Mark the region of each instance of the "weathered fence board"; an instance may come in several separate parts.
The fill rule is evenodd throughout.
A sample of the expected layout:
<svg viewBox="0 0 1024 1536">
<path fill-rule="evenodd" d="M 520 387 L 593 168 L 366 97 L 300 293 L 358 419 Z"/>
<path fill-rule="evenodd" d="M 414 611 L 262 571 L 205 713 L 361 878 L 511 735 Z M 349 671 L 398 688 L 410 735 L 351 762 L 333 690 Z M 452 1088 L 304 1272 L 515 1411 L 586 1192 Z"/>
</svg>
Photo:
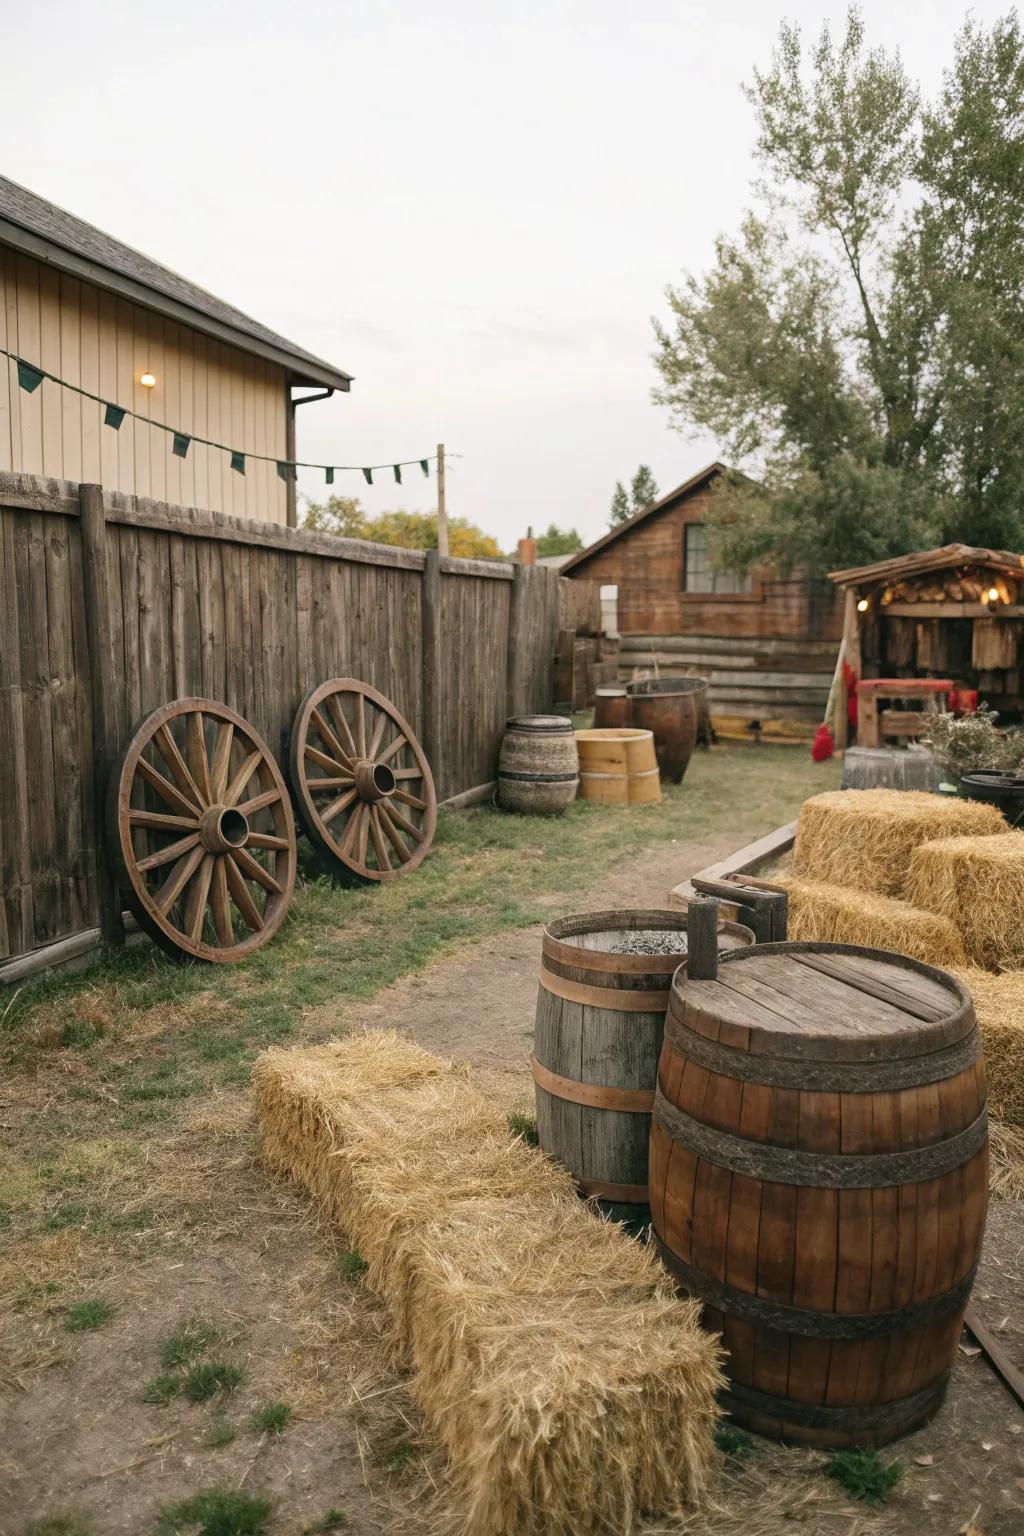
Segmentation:
<svg viewBox="0 0 1024 1536">
<path fill-rule="evenodd" d="M 436 738 L 430 753 L 440 799 L 461 795 L 494 778 L 497 748 L 507 713 L 550 709 L 560 579 L 549 570 L 433 556 L 277 527 L 30 476 L 0 473 L 0 978 L 3 961 L 102 927 L 106 939 L 116 938 L 119 918 L 102 851 L 101 800 L 110 760 L 147 713 L 172 698 L 197 694 L 221 700 L 245 715 L 283 759 L 294 712 L 308 689 L 333 674 L 360 677 L 391 698 L 419 735 L 428 724 L 424 709 L 433 709 Z"/>
</svg>

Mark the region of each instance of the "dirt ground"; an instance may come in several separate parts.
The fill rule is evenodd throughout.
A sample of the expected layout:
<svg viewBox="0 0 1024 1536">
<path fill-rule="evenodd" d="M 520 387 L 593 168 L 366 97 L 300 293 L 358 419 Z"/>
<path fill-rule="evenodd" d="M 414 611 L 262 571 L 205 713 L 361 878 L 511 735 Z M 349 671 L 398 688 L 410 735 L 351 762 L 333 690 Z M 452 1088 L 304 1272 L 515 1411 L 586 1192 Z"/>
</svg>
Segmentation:
<svg viewBox="0 0 1024 1536">
<path fill-rule="evenodd" d="M 97 1331 L 67 1332 L 58 1308 L 33 1307 L 10 1318 L 0 1339 L 0 1536 L 23 1536 L 32 1521 L 64 1515 L 95 1536 L 150 1531 L 161 1506 L 215 1485 L 271 1499 L 273 1536 L 342 1528 L 325 1522 L 329 1511 L 345 1513 L 347 1532 L 423 1531 L 445 1508 L 443 1470 L 419 1432 L 401 1377 L 388 1362 L 381 1312 L 359 1283 L 345 1276 L 342 1235 L 318 1228 L 301 1193 L 269 1179 L 259 1162 L 244 1098 L 226 1095 L 194 1107 L 187 1137 L 144 1178 L 139 1208 L 174 1211 L 156 1197 L 179 1184 L 189 1190 L 188 1218 L 169 1225 L 142 1258 L 94 1276 L 99 1290 L 117 1300 L 111 1323 Z M 822 1457 L 758 1442 L 743 1462 L 723 1462 L 718 1508 L 683 1523 L 651 1525 L 651 1531 L 707 1536 L 780 1536 L 796 1527 L 825 1536 L 877 1536 L 898 1531 L 924 1536 L 1020 1536 L 1024 1531 L 1024 1414 L 979 1355 L 960 1350 L 948 1402 L 934 1422 L 893 1449 L 907 1469 L 890 1502 L 877 1512 L 855 1502 L 821 1475 Z M 529 1071 L 539 929 L 512 931 L 471 946 L 380 993 L 370 1004 L 312 1015 L 302 1033 L 314 1040 L 352 1023 L 398 1027 L 435 1052 L 469 1060 L 483 1089 L 508 1102 L 530 1103 Z M 138 1400 L 156 1374 L 159 1340 L 194 1315 L 219 1329 L 218 1351 L 244 1370 L 244 1389 L 220 1406 L 174 1398 L 164 1407 Z M 1024 1368 L 1024 1202 L 993 1203 L 975 1301 L 985 1319 Z M 669 886 L 731 849 L 726 838 L 705 845 L 667 846 L 623 863 L 580 906 L 663 904 Z M 248 1426 L 251 1409 L 272 1400 L 289 1404 L 293 1419 L 280 1437 Z M 8 1130 L 46 1106 L 14 1102 L 0 1088 L 0 1117 Z M 90 1253 L 58 1230 L 53 1243 L 68 1242 L 67 1263 L 89 1269 Z"/>
</svg>

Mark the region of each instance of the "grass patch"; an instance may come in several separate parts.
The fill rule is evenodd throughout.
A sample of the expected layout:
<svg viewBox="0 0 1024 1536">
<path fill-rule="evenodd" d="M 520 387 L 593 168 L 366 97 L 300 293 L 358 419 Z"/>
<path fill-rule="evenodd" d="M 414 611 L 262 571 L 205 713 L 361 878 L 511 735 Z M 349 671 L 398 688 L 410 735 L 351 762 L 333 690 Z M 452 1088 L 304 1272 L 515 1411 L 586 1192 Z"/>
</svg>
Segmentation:
<svg viewBox="0 0 1024 1536">
<path fill-rule="evenodd" d="M 91 1330 L 101 1327 L 111 1320 L 116 1310 L 113 1304 L 101 1298 L 94 1298 L 70 1304 L 64 1316 L 64 1326 L 67 1331 L 72 1332 Z"/>
<path fill-rule="evenodd" d="M 716 1446 L 723 1455 L 738 1460 L 746 1459 L 754 1449 L 754 1441 L 749 1433 L 728 1423 L 721 1423 L 716 1431 L 715 1440 Z"/>
<path fill-rule="evenodd" d="M 539 1140 L 536 1119 L 534 1115 L 524 1111 L 512 1111 L 507 1118 L 510 1131 L 514 1136 L 521 1137 L 529 1146 L 539 1146 Z"/>
<path fill-rule="evenodd" d="M 880 1505 L 885 1502 L 904 1474 L 904 1462 L 897 1460 L 885 1465 L 875 1449 L 837 1451 L 829 1458 L 824 1469 L 827 1476 L 837 1482 L 853 1497 L 869 1505 Z"/>
<path fill-rule="evenodd" d="M 327 1536 L 331 1533 L 347 1529 L 349 1523 L 348 1517 L 342 1510 L 332 1507 L 316 1522 L 303 1528 L 303 1536 Z"/>
<path fill-rule="evenodd" d="M 24 1536 L 92 1536 L 93 1527 L 86 1518 L 75 1514 L 58 1514 L 31 1522 L 25 1529 Z"/>
<path fill-rule="evenodd" d="M 181 1391 L 182 1379 L 179 1375 L 161 1374 L 151 1380 L 142 1393 L 140 1400 L 146 1404 L 158 1406 L 165 1406 Z"/>
<path fill-rule="evenodd" d="M 236 1429 L 221 1415 L 216 1414 L 211 1417 L 211 1421 L 203 1438 L 203 1445 L 209 1448 L 221 1448 L 233 1442 L 236 1437 Z"/>
<path fill-rule="evenodd" d="M 249 1423 L 253 1432 L 259 1434 L 270 1433 L 276 1435 L 281 1435 L 291 1419 L 291 1408 L 283 1402 L 271 1402 L 260 1406 L 251 1413 Z"/>
<path fill-rule="evenodd" d="M 366 1260 L 356 1250 L 349 1250 L 342 1253 L 338 1260 L 338 1266 L 342 1276 L 346 1280 L 352 1282 L 359 1280 L 365 1273 L 368 1267 Z"/>
<path fill-rule="evenodd" d="M 205 1353 L 220 1336 L 218 1330 L 197 1317 L 192 1317 L 179 1328 L 162 1339 L 158 1347 L 158 1357 L 161 1365 L 165 1371 L 178 1370 Z"/>
<path fill-rule="evenodd" d="M 155 1530 L 158 1536 L 264 1536 L 271 1510 L 269 1500 L 251 1497 L 237 1491 L 213 1489 L 203 1492 L 193 1497 L 162 1508 Z"/>
<path fill-rule="evenodd" d="M 217 1396 L 229 1396 L 243 1380 L 243 1372 L 238 1367 L 224 1362 L 214 1361 L 195 1364 L 183 1375 L 181 1384 L 184 1394 L 191 1402 L 205 1402 Z"/>
</svg>

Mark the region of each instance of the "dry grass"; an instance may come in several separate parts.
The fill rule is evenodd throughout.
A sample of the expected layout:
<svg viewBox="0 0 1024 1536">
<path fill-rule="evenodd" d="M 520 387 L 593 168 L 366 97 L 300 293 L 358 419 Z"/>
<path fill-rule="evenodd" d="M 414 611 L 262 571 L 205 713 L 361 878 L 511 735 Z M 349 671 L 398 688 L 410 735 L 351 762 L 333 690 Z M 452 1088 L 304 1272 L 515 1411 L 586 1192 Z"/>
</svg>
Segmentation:
<svg viewBox="0 0 1024 1536">
<path fill-rule="evenodd" d="M 444 1445 L 460 1529 L 472 1533 L 629 1532 L 643 1512 L 672 1513 L 705 1496 L 712 1459 L 718 1373 L 716 1345 L 699 1328 L 694 1304 L 679 1300 L 650 1251 L 594 1217 L 577 1200 L 568 1175 L 521 1141 L 511 1141 L 503 1111 L 480 1097 L 460 1073 L 394 1034 L 375 1033 L 313 1050 L 266 1053 L 255 1066 L 254 1081 L 264 1152 L 273 1166 L 300 1179 L 336 1218 L 368 1263 L 367 1283 L 386 1303 L 395 1343 L 411 1372 L 410 1393 L 431 1435 Z"/>
<path fill-rule="evenodd" d="M 971 964 L 988 969 L 1024 967 L 1024 832 L 1007 830 L 999 836 L 952 836 L 925 843 L 913 851 L 907 876 L 905 894 L 917 906 L 947 917 L 959 927 Z"/>
<path fill-rule="evenodd" d="M 833 791 L 811 797 L 801 807 L 794 853 L 794 871 L 801 878 L 900 897 L 913 850 L 921 844 L 938 838 L 989 835 L 1009 831 L 997 808 L 977 802 L 919 792 L 873 789 Z"/>
<path fill-rule="evenodd" d="M 788 894 L 788 936 L 790 940 L 846 943 L 896 951 L 926 963 L 944 967 L 962 967 L 966 962 L 966 953 L 958 930 L 950 918 L 922 910 L 896 898 L 776 873 L 771 879 Z"/>
</svg>

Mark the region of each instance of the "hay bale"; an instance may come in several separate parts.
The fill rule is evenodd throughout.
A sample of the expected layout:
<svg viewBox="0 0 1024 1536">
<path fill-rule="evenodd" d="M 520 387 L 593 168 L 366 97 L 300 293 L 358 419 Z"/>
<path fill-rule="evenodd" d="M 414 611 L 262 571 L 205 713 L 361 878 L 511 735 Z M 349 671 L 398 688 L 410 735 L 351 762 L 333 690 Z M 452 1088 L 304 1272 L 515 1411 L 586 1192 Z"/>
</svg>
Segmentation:
<svg viewBox="0 0 1024 1536">
<path fill-rule="evenodd" d="M 905 883 L 905 895 L 915 906 L 946 916 L 959 927 L 970 962 L 988 970 L 1024 967 L 1024 831 L 1008 830 L 997 836 L 958 836 L 927 842 L 913 850 Z"/>
<path fill-rule="evenodd" d="M 716 1342 L 699 1328 L 697 1305 L 679 1298 L 652 1251 L 594 1215 L 577 1199 L 569 1173 L 509 1134 L 503 1112 L 476 1093 L 463 1074 L 394 1034 L 372 1033 L 307 1051 L 268 1051 L 255 1064 L 253 1078 L 263 1152 L 273 1166 L 301 1181 L 337 1219 L 368 1263 L 367 1282 L 385 1303 L 424 1423 L 445 1451 L 464 1531 L 485 1536 L 631 1532 L 643 1511 L 666 1515 L 701 1500 L 707 1488 L 720 1377 Z"/>
<path fill-rule="evenodd" d="M 1024 972 L 1017 971 L 995 974 L 978 968 L 964 968 L 958 974 L 974 999 L 986 1068 L 989 1108 L 992 1115 L 1016 1132 L 1024 1134 Z"/>
<path fill-rule="evenodd" d="M 939 838 L 966 835 L 985 836 L 1009 830 L 995 806 L 922 792 L 873 789 L 832 791 L 809 798 L 800 809 L 794 853 L 794 873 L 806 879 L 901 897 L 912 850 L 922 843 Z"/>
<path fill-rule="evenodd" d="M 966 955 L 960 934 L 950 918 L 918 909 L 903 900 L 777 873 L 772 881 L 788 894 L 788 936 L 790 940 L 836 942 L 892 950 L 933 965 L 949 968 L 966 965 Z"/>
</svg>

